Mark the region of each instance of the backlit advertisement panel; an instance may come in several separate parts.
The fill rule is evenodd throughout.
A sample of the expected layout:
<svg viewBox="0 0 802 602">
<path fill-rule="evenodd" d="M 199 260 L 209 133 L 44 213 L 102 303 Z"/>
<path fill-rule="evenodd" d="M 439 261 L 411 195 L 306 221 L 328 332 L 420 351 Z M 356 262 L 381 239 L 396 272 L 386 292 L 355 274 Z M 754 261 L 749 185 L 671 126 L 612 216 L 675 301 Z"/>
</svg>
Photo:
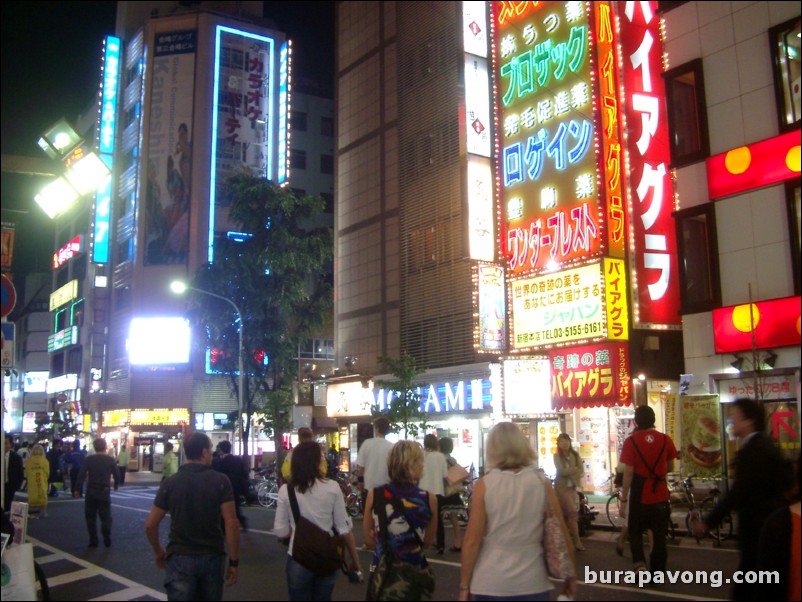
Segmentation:
<svg viewBox="0 0 802 602">
<path fill-rule="evenodd" d="M 675 228 L 671 214 L 674 210 L 673 186 L 669 170 L 670 159 L 664 83 L 661 76 L 664 67 L 659 17 L 656 13 L 658 2 L 617 2 L 622 58 L 622 75 L 625 93 L 625 120 L 629 134 L 626 144 L 628 160 L 630 207 L 630 259 L 632 271 L 636 276 L 637 286 L 632 288 L 633 302 L 633 323 L 634 327 L 677 326 L 681 325 Z"/>
<path fill-rule="evenodd" d="M 496 104 L 499 116 L 498 134 L 499 148 L 498 182 L 502 198 L 502 216 L 506 230 L 500 246 L 507 260 L 509 276 L 578 263 L 601 254 L 605 246 L 604 225 L 605 219 L 597 179 L 599 146 L 597 120 L 593 105 L 594 89 L 594 64 L 590 4 L 579 2 L 494 2 Z"/>
<path fill-rule="evenodd" d="M 491 157 L 491 144 L 489 82 L 488 68 L 486 59 L 466 54 L 464 70 L 465 84 L 466 118 L 467 152 L 484 157 Z"/>
<path fill-rule="evenodd" d="M 606 338 L 606 332 L 604 280 L 600 262 L 558 273 L 529 278 L 520 279 L 510 283 L 510 293 L 512 317 L 511 349 L 523 350 L 547 347 L 570 342 Z"/>
<path fill-rule="evenodd" d="M 483 1 L 462 1 L 463 27 L 463 43 L 465 52 L 481 57 L 487 58 L 487 34 L 488 30 L 487 15 L 487 2 Z"/>
<path fill-rule="evenodd" d="M 469 155 L 467 169 L 468 221 L 469 227 L 468 238 L 470 259 L 484 261 L 493 261 L 495 256 L 495 215 L 493 199 L 493 181 L 490 160 L 480 157 Z"/>
<path fill-rule="evenodd" d="M 76 254 L 81 252 L 83 249 L 83 235 L 80 234 L 76 236 L 53 255 L 52 268 L 55 270 L 63 265 Z"/>
<path fill-rule="evenodd" d="M 504 414 L 508 416 L 515 415 L 527 415 L 552 413 L 549 361 L 545 358 L 506 359 L 503 364 Z"/>
<path fill-rule="evenodd" d="M 212 263 L 214 256 L 213 244 L 216 223 L 224 223 L 230 202 L 225 179 L 234 174 L 244 172 L 279 183 L 287 177 L 286 155 L 277 158 L 277 145 L 286 144 L 287 133 L 286 118 L 286 105 L 289 100 L 289 47 L 277 38 L 225 26 L 217 26 L 215 35 L 214 90 L 212 119 L 211 179 L 209 203 L 209 236 L 208 261 Z M 280 134 L 284 142 L 277 140 Z"/>
<path fill-rule="evenodd" d="M 604 343 L 600 344 L 577 346 L 567 349 L 557 349 L 549 352 L 549 360 L 551 372 L 551 394 L 552 402 L 554 410 L 603 405 L 625 405 L 630 403 L 630 384 L 628 350 L 626 343 Z"/>
<path fill-rule="evenodd" d="M 626 267 L 623 260 L 611 259 L 605 259 L 603 263 L 605 288 L 605 305 L 607 328 L 607 338 L 617 340 L 628 340 L 628 301 L 626 277 Z"/>
<path fill-rule="evenodd" d="M 146 168 L 147 176 L 145 200 L 144 240 L 144 264 L 149 265 L 186 263 L 188 256 L 190 211 L 193 192 L 192 172 L 193 106 L 197 36 L 194 30 L 159 32 L 155 34 L 153 64 L 151 68 L 150 117 Z"/>
<path fill-rule="evenodd" d="M 714 343 L 716 353 L 730 353 L 742 351 L 749 351 L 754 348 L 763 349 L 787 346 L 799 346 L 802 341 L 800 321 L 801 298 L 797 296 L 752 303 L 750 316 L 750 304 L 745 304 L 714 309 L 713 314 Z"/>
<path fill-rule="evenodd" d="M 130 365 L 152 366 L 174 364 L 185 364 L 189 363 L 190 341 L 190 327 L 187 319 L 178 317 L 141 317 L 131 319 L 127 346 Z"/>
<path fill-rule="evenodd" d="M 501 351 L 504 347 L 506 335 L 506 329 L 504 285 L 504 271 L 502 267 L 493 265 L 480 264 L 477 266 L 479 319 L 479 349 L 485 351 Z"/>
</svg>

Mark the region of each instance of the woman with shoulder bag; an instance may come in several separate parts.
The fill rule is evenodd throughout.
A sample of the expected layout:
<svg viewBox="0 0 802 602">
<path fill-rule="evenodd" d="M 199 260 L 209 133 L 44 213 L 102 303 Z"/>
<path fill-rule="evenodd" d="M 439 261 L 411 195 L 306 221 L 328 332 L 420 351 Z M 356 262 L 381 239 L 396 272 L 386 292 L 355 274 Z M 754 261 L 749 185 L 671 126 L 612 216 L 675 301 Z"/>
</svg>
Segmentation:
<svg viewBox="0 0 802 602">
<path fill-rule="evenodd" d="M 437 504 L 436 495 L 417 487 L 423 472 L 424 454 L 419 442 L 402 440 L 393 446 L 388 457 L 389 484 L 368 492 L 363 520 L 364 538 L 365 545 L 374 549 L 367 595 L 367 600 L 431 600 L 434 589 L 434 574 L 426 559 L 424 552 L 435 538 Z"/>
<path fill-rule="evenodd" d="M 321 575 L 310 567 L 304 566 L 293 557 L 296 523 L 293 511 L 293 496 L 301 517 L 309 521 L 330 535 L 333 527 L 342 536 L 351 559 L 350 570 L 357 573 L 361 570 L 352 529 L 352 523 L 346 512 L 343 495 L 337 482 L 324 478 L 320 473 L 322 451 L 319 444 L 313 441 L 305 441 L 294 447 L 291 463 L 292 482 L 282 485 L 279 491 L 274 531 L 278 538 L 290 537 L 286 567 L 286 575 L 290 600 L 330 601 L 339 568 L 335 568 L 331 573 Z"/>
<path fill-rule="evenodd" d="M 558 452 L 553 457 L 556 470 L 555 488 L 565 520 L 577 551 L 586 550 L 580 539 L 578 525 L 578 495 L 577 490 L 580 486 L 581 480 L 584 474 L 584 468 L 579 454 L 572 448 L 571 437 L 566 433 L 561 433 L 557 439 L 557 446 Z"/>
<path fill-rule="evenodd" d="M 560 578 L 564 578 L 563 594 L 574 597 L 576 589 L 573 562 L 573 552 L 568 546 L 567 535 L 553 490 L 548 482 L 534 467 L 535 454 L 524 435 L 512 422 L 502 422 L 492 427 L 487 438 L 486 449 L 488 473 L 476 482 L 472 496 L 472 509 L 462 549 L 459 600 L 466 601 L 472 595 L 474 600 L 549 600 L 552 587 L 547 566 L 551 566 L 551 553 L 560 554 L 563 565 L 567 560 L 569 568 Z M 561 536 L 558 542 L 560 550 L 550 550 L 548 522 L 556 518 Z"/>
</svg>

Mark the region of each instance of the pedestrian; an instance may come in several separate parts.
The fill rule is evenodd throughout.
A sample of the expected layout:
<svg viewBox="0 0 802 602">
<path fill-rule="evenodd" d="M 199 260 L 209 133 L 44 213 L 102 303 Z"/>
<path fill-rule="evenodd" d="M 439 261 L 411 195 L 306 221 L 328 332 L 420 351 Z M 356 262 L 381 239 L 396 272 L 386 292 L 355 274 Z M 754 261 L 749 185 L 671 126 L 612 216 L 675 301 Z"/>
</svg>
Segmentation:
<svg viewBox="0 0 802 602">
<path fill-rule="evenodd" d="M 802 599 L 802 559 L 801 555 L 802 541 L 802 523 L 800 499 L 800 481 L 802 477 L 799 454 L 797 454 L 792 475 L 794 484 L 786 495 L 791 505 L 785 505 L 770 515 L 764 523 L 761 532 L 758 550 L 758 571 L 774 571 L 779 575 L 779 579 L 770 583 L 761 585 L 758 596 L 763 599 L 781 602 L 798 600 Z"/>
<path fill-rule="evenodd" d="M 436 534 L 436 524 L 437 500 L 435 495 L 418 486 L 424 467 L 424 454 L 420 444 L 415 441 L 402 440 L 391 446 L 387 461 L 388 482 L 368 490 L 363 519 L 363 533 L 365 546 L 374 550 L 370 571 L 375 571 L 385 548 L 389 548 L 392 555 L 391 567 L 403 563 L 429 571 L 425 551 L 432 543 Z M 407 592 L 383 591 L 380 599 L 390 600 L 395 599 L 414 600 L 413 596 L 400 596 Z M 381 527 L 381 522 L 386 522 L 386 542 Z M 408 587 L 409 584 L 398 582 L 395 587 Z M 379 520 L 379 513 L 384 513 L 384 521 Z M 434 590 L 433 575 L 429 587 Z M 422 578 L 426 578 L 426 573 L 419 573 Z"/>
<path fill-rule="evenodd" d="M 734 462 L 734 484 L 718 504 L 704 519 L 704 526 L 709 529 L 717 526 L 728 512 L 736 512 L 739 527 L 740 571 L 756 571 L 760 532 L 767 517 L 785 504 L 784 494 L 791 484 L 790 467 L 779 449 L 765 433 L 765 416 L 763 408 L 758 402 L 747 398 L 741 398 L 731 402 L 732 433 L 738 439 L 738 450 Z M 758 594 L 758 585 L 743 582 L 735 584 L 734 600 L 750 600 Z"/>
<path fill-rule="evenodd" d="M 329 450 L 326 456 L 327 470 L 327 477 L 330 479 L 335 479 L 339 472 L 339 455 L 334 445 L 332 445 Z"/>
<path fill-rule="evenodd" d="M 350 572 L 361 572 L 360 564 L 352 531 L 353 524 L 345 509 L 344 499 L 338 484 L 319 473 L 323 454 L 320 445 L 313 441 L 305 441 L 297 445 L 293 451 L 291 471 L 292 480 L 282 485 L 279 490 L 274 529 L 274 533 L 280 538 L 290 537 L 286 565 L 286 576 L 290 601 L 304 601 L 308 600 L 323 601 L 331 600 L 339 569 L 325 575 L 318 575 L 292 558 L 294 545 L 295 523 L 290 496 L 294 496 L 297 502 L 299 514 L 327 533 L 331 533 L 333 528 L 343 537 L 350 557 Z"/>
<path fill-rule="evenodd" d="M 64 488 L 63 461 L 63 441 L 59 438 L 55 438 L 53 443 L 47 454 L 47 458 L 50 465 L 50 473 L 49 480 L 50 486 L 49 495 L 52 497 L 58 497 L 58 490 L 55 483 L 61 483 L 62 491 Z"/>
<path fill-rule="evenodd" d="M 164 446 L 165 451 L 162 462 L 162 480 L 165 480 L 177 472 L 178 468 L 178 458 L 174 451 L 174 444 L 168 441 Z"/>
<path fill-rule="evenodd" d="M 86 457 L 86 451 L 81 448 L 80 440 L 73 440 L 72 451 L 66 455 L 65 466 L 69 466 L 69 471 L 71 487 L 71 492 L 74 497 L 77 489 L 80 498 L 82 493 L 80 488 L 77 488 L 77 480 L 79 472 L 85 457 Z"/>
<path fill-rule="evenodd" d="M 161 483 L 145 525 L 146 536 L 152 547 L 157 567 L 165 570 L 165 587 L 168 600 L 194 601 L 199 600 L 222 601 L 224 581 L 233 586 L 237 583 L 239 563 L 239 527 L 235 511 L 233 492 L 230 481 L 222 474 L 211 469 L 212 443 L 205 433 L 193 431 L 183 440 L 185 461 L 174 476 Z M 167 549 L 162 547 L 159 537 L 159 525 L 169 511 L 171 518 Z M 229 558 L 226 567 L 226 550 Z"/>
<path fill-rule="evenodd" d="M 281 470 L 281 475 L 284 481 L 287 482 L 291 480 L 291 466 L 293 450 L 289 450 L 282 463 Z M 310 441 L 314 441 L 314 433 L 309 427 L 302 427 L 298 429 L 298 437 L 299 443 Z M 321 476 L 325 476 L 329 467 L 324 457 L 320 464 Z"/>
<path fill-rule="evenodd" d="M 100 516 L 101 530 L 105 547 L 111 547 L 111 529 L 112 525 L 111 504 L 111 482 L 113 477 L 115 491 L 119 488 L 119 472 L 117 464 L 107 453 L 107 443 L 103 438 L 98 438 L 93 441 L 93 446 L 95 453 L 86 457 L 83 462 L 77 477 L 76 489 L 73 494 L 73 498 L 78 498 L 85 479 L 87 483 L 84 510 L 89 539 L 89 547 L 98 547 L 97 524 L 97 517 Z"/>
<path fill-rule="evenodd" d="M 459 491 L 456 492 L 450 495 L 446 494 L 442 501 L 441 511 L 441 515 L 448 516 L 454 531 L 454 543 L 448 551 L 460 553 L 462 548 L 462 530 L 456 513 L 465 509 L 465 507 Z M 439 447 L 441 452 L 445 456 L 448 468 L 457 465 L 457 461 L 452 457 L 453 447 L 453 440 L 449 437 L 444 437 L 439 440 Z"/>
<path fill-rule="evenodd" d="M 46 457 L 43 445 L 36 444 L 32 447 L 30 456 L 24 465 L 24 472 L 27 483 L 28 502 L 30 512 L 38 509 L 40 517 L 46 517 L 47 513 L 50 464 Z M 31 513 L 31 517 L 36 516 Z"/>
<path fill-rule="evenodd" d="M 247 531 L 248 522 L 241 509 L 242 500 L 247 496 L 249 481 L 248 470 L 241 458 L 231 454 L 231 443 L 227 440 L 223 440 L 218 443 L 217 448 L 220 460 L 215 470 L 226 475 L 231 483 L 234 496 L 234 501 L 237 518 L 243 531 Z"/>
<path fill-rule="evenodd" d="M 120 486 L 124 485 L 125 481 L 125 477 L 129 460 L 129 454 L 124 443 L 121 446 L 116 460 L 120 477 Z"/>
<path fill-rule="evenodd" d="M 439 444 L 436 434 L 427 434 L 424 438 L 424 466 L 422 475 L 418 484 L 420 488 L 435 494 L 437 502 L 437 509 L 435 513 L 436 527 L 436 542 L 435 547 L 438 555 L 442 555 L 444 551 L 444 528 L 441 511 L 445 490 L 448 468 L 445 455 L 439 451 Z"/>
<path fill-rule="evenodd" d="M 581 480 L 584 474 L 584 469 L 582 461 L 578 453 L 572 447 L 571 437 L 566 433 L 561 433 L 557 439 L 557 452 L 553 457 L 556 470 L 556 477 L 554 486 L 563 514 L 564 519 L 577 551 L 584 551 L 585 548 L 580 538 L 578 524 L 578 492 L 581 488 Z"/>
<path fill-rule="evenodd" d="M 651 406 L 638 406 L 635 410 L 635 421 L 637 429 L 624 442 L 620 461 L 624 468 L 624 481 L 619 499 L 622 514 L 626 514 L 632 557 L 635 570 L 647 570 L 643 545 L 643 533 L 649 529 L 652 533 L 652 547 L 648 569 L 653 572 L 666 570 L 667 560 L 666 541 L 669 511 L 669 492 L 665 476 L 673 467 L 673 460 L 679 456 L 671 438 L 655 429 L 655 415 Z"/>
<path fill-rule="evenodd" d="M 4 440 L 5 456 L 3 467 L 4 471 L 3 479 L 4 487 L 4 512 L 10 512 L 12 503 L 16 493 L 20 488 L 24 479 L 24 468 L 22 459 L 18 453 L 14 450 L 13 441 L 10 437 L 6 436 Z"/>
<path fill-rule="evenodd" d="M 393 444 L 385 439 L 386 435 L 390 433 L 390 421 L 384 417 L 379 417 L 374 422 L 374 437 L 364 441 L 359 449 L 357 456 L 357 469 L 358 489 L 362 492 L 370 492 L 376 487 L 386 484 L 390 481 L 387 462 Z"/>
<path fill-rule="evenodd" d="M 543 543 L 546 509 L 559 507 L 556 495 L 547 478 L 540 476 L 535 466 L 535 453 L 523 433 L 512 422 L 500 422 L 489 431 L 486 443 L 486 465 L 490 471 L 476 482 L 472 495 L 472 508 L 463 544 L 458 600 L 468 600 L 472 594 L 474 600 L 549 600 L 552 586 L 548 576 Z M 565 580 L 562 593 L 573 598 L 576 590 L 576 578 L 570 577 Z M 573 560 L 573 549 L 566 549 L 565 554 Z M 568 545 L 567 529 L 563 523 L 564 539 Z M 557 511 L 556 515 L 561 523 L 563 518 Z"/>
</svg>

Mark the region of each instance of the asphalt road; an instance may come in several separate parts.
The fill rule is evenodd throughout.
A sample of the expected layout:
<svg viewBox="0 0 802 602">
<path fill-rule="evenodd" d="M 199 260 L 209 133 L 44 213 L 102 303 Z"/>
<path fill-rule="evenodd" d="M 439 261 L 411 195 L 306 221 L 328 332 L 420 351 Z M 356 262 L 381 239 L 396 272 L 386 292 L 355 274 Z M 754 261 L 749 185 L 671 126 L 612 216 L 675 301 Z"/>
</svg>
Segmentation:
<svg viewBox="0 0 802 602">
<path fill-rule="evenodd" d="M 28 538 L 34 543 L 35 556 L 47 575 L 53 600 L 164 600 L 163 573 L 154 564 L 151 551 L 144 534 L 144 524 L 157 488 L 155 484 L 127 485 L 113 494 L 112 507 L 113 523 L 111 548 L 89 548 L 83 513 L 83 501 L 63 497 L 50 501 L 47 518 L 29 520 Z M 586 583 L 586 570 L 624 571 L 632 568 L 629 559 L 615 555 L 613 532 L 594 529 L 584 540 L 587 550 L 577 556 L 580 584 L 577 600 L 642 600 L 729 599 L 729 585 L 717 588 L 697 583 L 673 583 L 641 589 L 634 585 Z M 279 544 L 271 533 L 275 510 L 254 506 L 244 508 L 250 522 L 250 531 L 242 534 L 240 556 L 240 582 L 224 591 L 224 600 L 288 600 L 285 577 L 286 548 Z M 731 544 L 723 549 L 713 549 L 711 541 L 699 544 L 693 539 L 680 539 L 669 546 L 669 570 L 696 571 L 722 571 L 725 579 L 735 570 L 739 556 Z M 443 556 L 429 555 L 437 577 L 435 600 L 456 600 L 459 576 L 459 555 L 447 551 Z M 364 600 L 365 586 L 350 584 L 344 576 L 339 579 L 334 591 L 333 600 Z M 354 522 L 357 541 L 361 544 L 361 517 Z M 360 552 L 363 569 L 367 569 L 370 559 L 369 552 Z M 161 531 L 162 539 L 166 541 L 168 524 L 163 521 Z M 451 545 L 452 530 L 447 527 L 447 546 Z M 600 526 L 606 522 L 599 517 Z"/>
</svg>

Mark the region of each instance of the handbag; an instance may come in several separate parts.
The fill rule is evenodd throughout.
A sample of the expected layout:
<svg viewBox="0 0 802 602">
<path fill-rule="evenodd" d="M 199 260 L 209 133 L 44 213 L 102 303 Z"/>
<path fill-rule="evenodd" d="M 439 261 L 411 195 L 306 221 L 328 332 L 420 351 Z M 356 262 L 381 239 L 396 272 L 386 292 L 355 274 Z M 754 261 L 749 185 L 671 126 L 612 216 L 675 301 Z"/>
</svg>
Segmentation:
<svg viewBox="0 0 802 602">
<path fill-rule="evenodd" d="M 446 480 L 445 495 L 449 496 L 459 492 L 463 489 L 463 482 L 469 477 L 469 473 L 465 468 L 456 463 L 448 468 Z"/>
<path fill-rule="evenodd" d="M 293 544 L 292 558 L 301 565 L 319 576 L 329 575 L 339 568 L 347 573 L 344 558 L 344 538 L 334 529 L 334 536 L 322 529 L 301 515 L 299 509 L 293 485 L 288 485 L 288 491 L 290 503 L 295 524 L 295 533 Z"/>
<path fill-rule="evenodd" d="M 575 569 L 573 556 L 562 514 L 555 492 L 548 480 L 542 474 L 538 472 L 546 492 L 546 505 L 544 525 L 544 537 L 543 544 L 547 567 L 547 571 L 550 577 L 563 580 L 575 576 Z"/>
<path fill-rule="evenodd" d="M 387 522 L 386 509 L 377 512 L 380 535 L 382 539 L 382 552 L 376 564 L 372 565 L 366 595 L 367 601 L 381 601 L 388 600 L 399 601 L 432 600 L 435 583 L 434 573 L 428 563 L 420 566 L 407 563 L 396 559 L 390 547 L 387 535 Z M 393 495 L 391 502 L 395 510 L 404 516 L 408 526 L 423 551 L 424 545 L 403 508 Z M 385 486 L 374 488 L 374 500 L 383 499 Z"/>
</svg>

